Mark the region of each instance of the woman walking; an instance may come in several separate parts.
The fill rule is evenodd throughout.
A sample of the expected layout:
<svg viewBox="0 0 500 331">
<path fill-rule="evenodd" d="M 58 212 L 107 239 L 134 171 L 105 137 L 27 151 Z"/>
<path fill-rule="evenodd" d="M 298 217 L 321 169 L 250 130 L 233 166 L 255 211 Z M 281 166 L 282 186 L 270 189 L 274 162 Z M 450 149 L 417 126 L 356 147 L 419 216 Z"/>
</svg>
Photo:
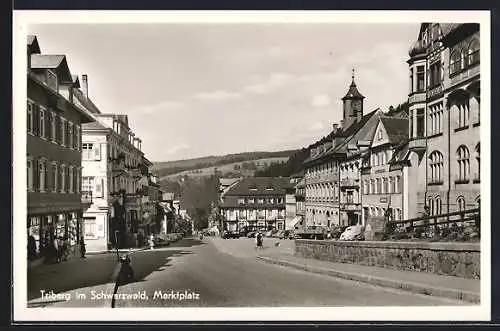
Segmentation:
<svg viewBox="0 0 500 331">
<path fill-rule="evenodd" d="M 86 250 L 84 239 L 83 235 L 82 237 L 81 235 L 80 242 L 80 252 L 81 258 L 85 258 Z"/>
</svg>

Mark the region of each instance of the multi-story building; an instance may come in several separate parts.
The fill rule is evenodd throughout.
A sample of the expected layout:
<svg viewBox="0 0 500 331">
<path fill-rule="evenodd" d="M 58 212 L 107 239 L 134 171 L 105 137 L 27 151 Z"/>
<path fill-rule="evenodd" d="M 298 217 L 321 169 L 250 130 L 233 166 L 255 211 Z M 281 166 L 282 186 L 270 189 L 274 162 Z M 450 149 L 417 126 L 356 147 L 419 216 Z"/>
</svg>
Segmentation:
<svg viewBox="0 0 500 331">
<path fill-rule="evenodd" d="M 93 204 L 84 212 L 86 246 L 89 251 L 97 251 L 106 250 L 117 245 L 121 247 L 134 245 L 133 234 L 137 232 L 140 225 L 141 195 L 137 182 L 141 177 L 142 152 L 140 139 L 133 136 L 128 126 L 127 115 L 103 114 L 91 102 L 88 96 L 87 77 L 83 76 L 83 91 L 75 92 L 75 98 L 79 101 L 78 105 L 91 112 L 96 121 L 83 126 L 83 136 L 82 140 L 83 154 L 82 192 L 93 197 Z"/>
<path fill-rule="evenodd" d="M 253 231 L 257 230 L 264 231 L 273 229 L 280 230 L 284 230 L 285 226 L 285 200 L 286 190 L 290 185 L 290 178 L 286 177 L 252 177 L 243 179 L 239 181 L 225 192 L 220 207 L 224 222 L 224 229 L 230 231 L 238 231 L 243 228 Z"/>
<path fill-rule="evenodd" d="M 330 227 L 337 225 L 357 224 L 362 222 L 360 181 L 361 177 L 361 161 L 364 153 L 369 148 L 377 121 L 382 112 L 378 109 L 363 116 L 363 104 L 364 96 L 359 92 L 355 83 L 353 74 L 352 81 L 347 93 L 342 99 L 343 103 L 343 119 L 341 125 L 333 124 L 333 130 L 327 137 L 327 141 L 312 149 L 310 157 L 304 161 L 306 194 L 306 226 L 316 225 Z"/>
<path fill-rule="evenodd" d="M 404 200 L 403 182 L 408 180 L 408 163 L 403 160 L 408 152 L 408 119 L 405 117 L 391 117 L 381 116 L 375 130 L 375 134 L 369 150 L 364 157 L 361 170 L 362 178 L 361 184 L 362 196 L 363 218 L 365 223 L 372 218 L 385 219 L 389 214 L 392 220 L 400 220 L 408 218 L 408 201 Z"/>
<path fill-rule="evenodd" d="M 82 167 L 81 125 L 93 121 L 92 117 L 74 105 L 72 90 L 79 87 L 78 80 L 71 75 L 65 55 L 42 55 L 36 36 L 28 36 L 27 45 L 28 66 L 27 71 L 27 218 L 28 235 L 33 235 L 36 241 L 38 252 L 43 254 L 44 249 L 56 237 L 67 237 L 71 245 L 76 245 L 82 232 L 82 214 L 87 202 L 81 200 L 80 182 Z"/>
<path fill-rule="evenodd" d="M 435 215 L 478 207 L 480 202 L 480 38 L 479 24 L 457 24 L 423 23 L 420 28 L 418 39 L 410 48 L 408 61 L 410 74 L 409 101 L 409 153 L 407 157 L 411 164 L 408 183 L 404 187 L 408 189 L 409 217 L 418 217 L 424 212 L 426 206 L 430 215 Z"/>
<path fill-rule="evenodd" d="M 301 177 L 301 179 L 295 186 L 295 190 L 296 212 L 296 217 L 292 224 L 286 224 L 286 228 L 291 229 L 297 228 L 301 228 L 305 225 L 304 220 L 305 220 L 306 208 L 305 200 L 306 198 L 306 192 L 305 179 Z"/>
<path fill-rule="evenodd" d="M 295 193 L 295 187 L 299 181 L 303 178 L 303 173 L 298 173 L 290 176 L 290 185 L 286 188 L 285 193 L 286 191 L 285 200 L 285 229 L 293 228 L 297 220 L 297 205 Z"/>
</svg>

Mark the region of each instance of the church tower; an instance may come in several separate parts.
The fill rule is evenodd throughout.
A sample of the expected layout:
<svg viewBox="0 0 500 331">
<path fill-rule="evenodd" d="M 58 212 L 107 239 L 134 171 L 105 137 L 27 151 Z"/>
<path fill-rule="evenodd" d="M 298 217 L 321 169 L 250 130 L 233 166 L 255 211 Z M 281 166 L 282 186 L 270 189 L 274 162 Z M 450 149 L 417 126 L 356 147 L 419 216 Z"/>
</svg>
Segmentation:
<svg viewBox="0 0 500 331">
<path fill-rule="evenodd" d="M 359 92 L 355 83 L 354 76 L 354 69 L 352 69 L 352 82 L 346 95 L 342 98 L 343 104 L 343 114 L 342 129 L 345 130 L 355 123 L 359 122 L 363 116 L 363 100 L 365 97 Z"/>
</svg>

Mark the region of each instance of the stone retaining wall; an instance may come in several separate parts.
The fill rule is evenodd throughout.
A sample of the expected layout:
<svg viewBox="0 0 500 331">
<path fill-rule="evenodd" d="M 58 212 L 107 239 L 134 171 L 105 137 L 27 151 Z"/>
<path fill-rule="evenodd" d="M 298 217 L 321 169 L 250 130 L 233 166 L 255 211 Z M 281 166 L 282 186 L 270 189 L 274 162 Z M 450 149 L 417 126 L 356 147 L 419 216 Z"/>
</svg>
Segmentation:
<svg viewBox="0 0 500 331">
<path fill-rule="evenodd" d="M 425 242 L 401 242 L 367 241 L 352 242 L 344 241 L 312 240 L 295 239 L 295 256 L 341 263 L 348 263 L 389 268 L 406 271 L 417 271 L 474 279 L 480 279 L 480 243 L 447 243 Z"/>
</svg>

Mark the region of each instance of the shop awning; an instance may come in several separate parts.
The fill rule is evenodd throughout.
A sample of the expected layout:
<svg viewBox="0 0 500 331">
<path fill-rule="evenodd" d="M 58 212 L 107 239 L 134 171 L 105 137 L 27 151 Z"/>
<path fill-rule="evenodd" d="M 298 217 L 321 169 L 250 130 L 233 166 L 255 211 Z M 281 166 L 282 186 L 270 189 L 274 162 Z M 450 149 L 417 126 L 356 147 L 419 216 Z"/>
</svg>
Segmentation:
<svg viewBox="0 0 500 331">
<path fill-rule="evenodd" d="M 293 230 L 297 224 L 298 223 L 302 220 L 302 216 L 295 216 L 291 222 L 287 222 L 286 225 L 285 229 L 288 230 Z"/>
</svg>

